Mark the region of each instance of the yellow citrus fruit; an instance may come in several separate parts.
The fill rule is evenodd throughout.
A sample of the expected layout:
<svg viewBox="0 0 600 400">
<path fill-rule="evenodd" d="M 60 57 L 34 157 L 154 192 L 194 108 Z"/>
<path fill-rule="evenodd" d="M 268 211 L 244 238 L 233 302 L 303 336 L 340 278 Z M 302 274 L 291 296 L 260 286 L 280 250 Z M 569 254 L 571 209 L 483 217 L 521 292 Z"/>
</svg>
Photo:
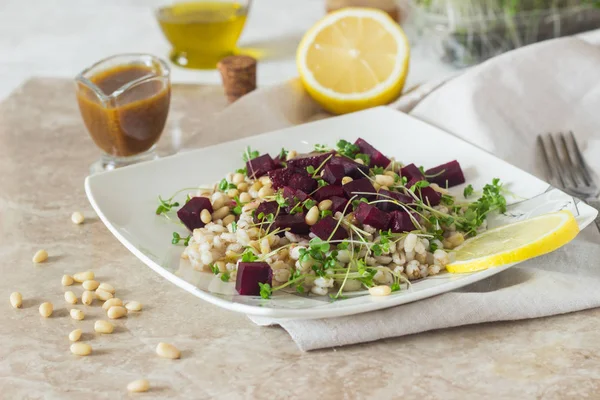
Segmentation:
<svg viewBox="0 0 600 400">
<path fill-rule="evenodd" d="M 523 261 L 535 257 L 551 252 L 563 246 L 575 238 L 579 231 L 578 225 L 573 215 L 567 210 L 554 213 L 546 214 L 489 230 L 469 239 L 455 249 L 455 260 L 446 266 L 448 271 L 454 273 L 466 273 Z"/>
<path fill-rule="evenodd" d="M 367 8 L 345 8 L 329 14 L 314 25 L 304 36 L 297 50 L 297 65 L 301 79 L 307 91 L 324 109 L 337 114 L 347 113 L 386 104 L 397 98 L 403 89 L 408 71 L 410 52 L 409 43 L 401 27 L 383 11 Z"/>
</svg>

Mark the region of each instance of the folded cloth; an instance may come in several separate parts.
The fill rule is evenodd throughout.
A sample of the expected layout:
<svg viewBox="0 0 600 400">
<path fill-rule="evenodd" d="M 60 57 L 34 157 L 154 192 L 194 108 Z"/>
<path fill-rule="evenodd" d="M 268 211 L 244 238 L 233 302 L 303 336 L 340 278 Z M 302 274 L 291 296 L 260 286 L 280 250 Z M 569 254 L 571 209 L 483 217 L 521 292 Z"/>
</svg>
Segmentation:
<svg viewBox="0 0 600 400">
<path fill-rule="evenodd" d="M 538 133 L 573 130 L 584 146 L 584 152 L 588 158 L 598 158 L 598 154 L 589 154 L 584 144 L 600 138 L 597 130 L 597 111 L 600 107 L 600 49 L 576 38 L 565 38 L 541 43 L 510 52 L 481 64 L 452 79 L 426 84 L 414 90 L 391 105 L 439 127 L 536 175 L 541 176 L 541 160 L 537 157 L 535 142 Z M 594 227 L 559 251 L 521 264 L 486 280 L 456 291 L 413 303 L 380 311 L 345 317 L 319 320 L 279 321 L 251 318 L 259 325 L 278 324 L 285 328 L 302 350 L 307 350 L 358 343 L 448 327 L 494 321 L 534 318 L 576 311 L 600 306 L 600 270 L 597 266 L 600 258 L 600 239 Z M 222 112 L 206 129 L 222 141 L 280 128 L 328 116 L 306 94 L 297 80 L 284 85 L 254 92 L 246 96 Z M 206 144 L 206 134 L 199 134 L 188 145 Z"/>
</svg>

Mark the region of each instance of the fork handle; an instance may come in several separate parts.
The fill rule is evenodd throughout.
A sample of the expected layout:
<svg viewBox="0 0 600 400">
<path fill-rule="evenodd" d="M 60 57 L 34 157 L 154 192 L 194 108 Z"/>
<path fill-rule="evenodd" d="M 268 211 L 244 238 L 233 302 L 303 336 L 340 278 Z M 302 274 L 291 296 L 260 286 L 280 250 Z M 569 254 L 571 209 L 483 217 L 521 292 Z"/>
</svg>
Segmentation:
<svg viewBox="0 0 600 400">
<path fill-rule="evenodd" d="M 600 200 L 598 199 L 589 199 L 585 202 L 589 205 L 599 211 L 599 213 L 596 218 L 595 221 L 595 223 L 598 229 L 600 230 Z"/>
</svg>

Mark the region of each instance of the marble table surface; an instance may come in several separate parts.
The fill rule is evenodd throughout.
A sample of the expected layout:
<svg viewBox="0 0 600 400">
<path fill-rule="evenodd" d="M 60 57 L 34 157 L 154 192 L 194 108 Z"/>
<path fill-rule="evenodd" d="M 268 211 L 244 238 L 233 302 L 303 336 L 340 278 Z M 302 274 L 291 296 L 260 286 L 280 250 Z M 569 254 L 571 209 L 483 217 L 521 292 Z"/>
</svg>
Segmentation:
<svg viewBox="0 0 600 400">
<path fill-rule="evenodd" d="M 600 309 L 541 319 L 462 327 L 347 347 L 301 353 L 283 329 L 257 327 L 244 316 L 216 308 L 173 286 L 140 262 L 115 239 L 94 214 L 84 195 L 83 181 L 98 152 L 86 134 L 74 100 L 71 81 L 59 79 L 34 79 L 25 83 L 0 105 L 0 297 L 0 399 L 110 399 L 138 397 L 126 394 L 126 383 L 145 376 L 151 383 L 151 391 L 139 397 L 147 399 L 181 398 L 266 399 L 310 398 L 329 399 L 400 398 L 443 399 L 568 399 L 597 398 L 600 388 L 598 344 L 600 340 Z M 118 298 L 143 302 L 144 310 L 117 321 L 113 335 L 102 335 L 92 332 L 95 319 L 106 318 L 100 306 L 75 305 L 87 314 L 83 322 L 70 319 L 60 276 L 86 270 L 94 271 L 98 280 L 116 286 Z M 226 105 L 219 87 L 175 86 L 172 111 L 181 116 L 178 128 L 186 132 Z M 83 341 L 93 346 L 93 354 L 84 358 L 69 353 L 68 333 L 78 327 L 84 330 Z M 159 359 L 153 350 L 161 340 L 175 345 L 183 352 L 180 360 Z M 38 306 L 48 300 L 56 306 L 52 318 L 44 319 L 38 314 Z M 47 249 L 51 257 L 43 264 L 32 264 L 31 257 L 40 248 Z M 13 309 L 8 302 L 11 291 L 23 293 L 23 309 Z M 70 214 L 77 209 L 86 215 L 84 225 L 71 224 Z M 165 152 L 174 146 L 170 126 L 160 144 Z M 79 296 L 82 291 L 80 285 L 69 288 Z"/>
</svg>

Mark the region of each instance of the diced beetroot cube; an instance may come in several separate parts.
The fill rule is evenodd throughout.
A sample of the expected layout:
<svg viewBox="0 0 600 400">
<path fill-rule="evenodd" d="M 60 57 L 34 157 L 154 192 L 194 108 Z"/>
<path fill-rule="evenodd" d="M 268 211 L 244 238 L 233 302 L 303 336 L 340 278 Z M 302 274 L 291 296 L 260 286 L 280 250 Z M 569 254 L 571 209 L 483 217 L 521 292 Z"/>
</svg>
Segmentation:
<svg viewBox="0 0 600 400">
<path fill-rule="evenodd" d="M 334 196 L 344 196 L 344 188 L 340 185 L 328 185 L 319 188 L 312 196 L 315 200 L 319 202 L 326 199 L 330 198 Z"/>
<path fill-rule="evenodd" d="M 273 160 L 269 154 L 265 154 L 250 160 L 246 163 L 246 167 L 248 176 L 252 178 L 257 178 L 266 174 L 270 171 L 276 168 L 275 164 Z"/>
<path fill-rule="evenodd" d="M 420 180 L 424 180 L 425 178 L 423 174 L 418 167 L 414 164 L 409 164 L 401 169 L 400 175 L 403 177 L 406 177 L 408 181 L 415 179 Z"/>
<path fill-rule="evenodd" d="M 260 288 L 259 283 L 272 285 L 272 268 L 265 262 L 240 262 L 237 267 L 236 284 L 236 290 L 241 295 L 253 295 L 255 296 L 260 294 Z"/>
<path fill-rule="evenodd" d="M 178 210 L 177 215 L 183 224 L 191 231 L 198 228 L 204 227 L 205 225 L 200 218 L 200 214 L 204 209 L 208 209 L 211 214 L 213 211 L 212 205 L 209 199 L 205 197 L 192 197 L 183 207 Z"/>
<path fill-rule="evenodd" d="M 465 177 L 458 161 L 454 160 L 430 169 L 426 171 L 427 180 L 432 183 L 435 183 L 444 188 L 456 186 L 465 183 Z"/>
<path fill-rule="evenodd" d="M 318 237 L 323 240 L 331 240 L 340 241 L 348 238 L 348 234 L 345 228 L 341 226 L 340 223 L 338 227 L 338 221 L 331 216 L 327 216 L 319 221 L 314 225 L 309 230 Z"/>
<path fill-rule="evenodd" d="M 419 189 L 415 189 L 415 192 L 421 199 L 425 204 L 429 204 L 431 206 L 435 206 L 439 204 L 441 200 L 441 194 L 430 187 L 427 187 Z"/>
<path fill-rule="evenodd" d="M 380 189 L 377 196 L 376 200 L 382 202 L 375 203 L 376 207 L 385 212 L 390 212 L 396 210 L 404 210 L 400 205 L 392 203 L 393 200 L 403 204 L 413 204 L 414 200 L 411 196 L 407 195 L 397 192 L 389 191 L 384 189 Z"/>
<path fill-rule="evenodd" d="M 385 212 L 380 210 L 374 206 L 368 204 L 364 202 L 360 202 L 355 212 L 356 219 L 364 225 L 369 225 L 377 229 L 387 229 L 390 221 L 390 215 Z"/>
<path fill-rule="evenodd" d="M 390 214 L 390 222 L 388 227 L 393 233 L 406 232 L 412 231 L 416 228 L 413 222 L 409 213 L 402 211 L 392 211 Z M 416 217 L 413 213 L 413 217 L 417 218 Z"/>
<path fill-rule="evenodd" d="M 311 166 L 316 169 L 329 158 L 333 157 L 334 152 L 320 153 L 313 152 L 315 153 L 302 154 L 292 159 L 287 162 L 288 167 L 292 167 L 300 169 L 306 170 L 306 167 Z"/>
<path fill-rule="evenodd" d="M 292 215 L 281 215 L 276 218 L 271 229 L 272 230 L 277 228 L 284 229 L 289 228 L 290 233 L 301 234 L 307 234 L 309 231 L 309 227 L 305 221 L 305 213 L 297 213 Z"/>
<path fill-rule="evenodd" d="M 357 179 L 363 178 L 367 175 L 369 171 L 369 167 L 365 165 L 360 164 L 346 157 L 342 156 L 336 156 L 331 159 L 329 165 L 341 165 L 344 169 L 344 175 Z"/>
<path fill-rule="evenodd" d="M 343 197 L 335 196 L 334 196 L 329 199 L 332 201 L 332 205 L 331 210 L 334 215 L 337 212 L 345 213 L 344 212 L 345 209 L 347 214 L 348 212 L 352 211 L 352 208 L 350 207 L 346 210 L 346 205 L 348 204 L 348 199 L 347 199 Z"/>
<path fill-rule="evenodd" d="M 262 221 L 262 218 L 259 218 L 259 214 L 263 214 L 263 218 L 270 214 L 276 215 L 278 208 L 278 203 L 275 201 L 264 202 L 260 203 L 255 212 L 254 216 L 254 220 L 257 224 Z M 279 213 L 283 213 L 283 210 L 280 210 Z"/>
<path fill-rule="evenodd" d="M 381 153 L 370 144 L 361 138 L 356 140 L 355 144 L 360 148 L 360 152 L 366 154 L 370 157 L 370 167 L 377 166 L 385 168 L 390 164 L 390 160 Z"/>
<path fill-rule="evenodd" d="M 404 186 L 409 189 L 413 187 L 418 182 L 424 180 L 417 177 L 410 179 L 406 185 Z"/>
<path fill-rule="evenodd" d="M 341 184 L 342 179 L 345 175 L 345 168 L 341 165 L 336 165 L 329 162 L 324 168 L 322 178 L 327 182 L 332 185 L 337 185 Z"/>
<path fill-rule="evenodd" d="M 273 158 L 273 161 L 275 168 L 273 169 L 277 169 L 284 168 L 284 164 L 282 164 L 286 161 L 280 157 L 280 154 L 277 155 L 277 156 Z"/>
<path fill-rule="evenodd" d="M 289 168 L 277 169 L 269 171 L 268 175 L 272 182 L 273 189 L 278 189 L 288 185 L 288 183 L 292 176 L 296 174 L 306 174 L 306 171 L 301 170 L 296 168 L 292 168 L 288 167 Z"/>
<path fill-rule="evenodd" d="M 375 198 L 376 191 L 368 178 L 354 180 L 342 186 L 347 198 L 351 198 L 355 195 L 357 195 L 357 198 L 366 198 L 367 200 L 371 200 Z M 365 193 L 373 193 L 373 195 L 363 194 Z"/>
<path fill-rule="evenodd" d="M 309 197 L 304 191 L 294 189 L 287 186 L 283 188 L 283 192 L 282 194 L 288 205 L 285 210 L 289 213 L 298 203 L 305 201 Z"/>
<path fill-rule="evenodd" d="M 295 174 L 294 173 L 287 184 L 290 187 L 294 189 L 300 190 L 306 193 L 310 193 L 314 191 L 317 187 L 317 181 L 308 175 L 306 174 Z"/>
</svg>

